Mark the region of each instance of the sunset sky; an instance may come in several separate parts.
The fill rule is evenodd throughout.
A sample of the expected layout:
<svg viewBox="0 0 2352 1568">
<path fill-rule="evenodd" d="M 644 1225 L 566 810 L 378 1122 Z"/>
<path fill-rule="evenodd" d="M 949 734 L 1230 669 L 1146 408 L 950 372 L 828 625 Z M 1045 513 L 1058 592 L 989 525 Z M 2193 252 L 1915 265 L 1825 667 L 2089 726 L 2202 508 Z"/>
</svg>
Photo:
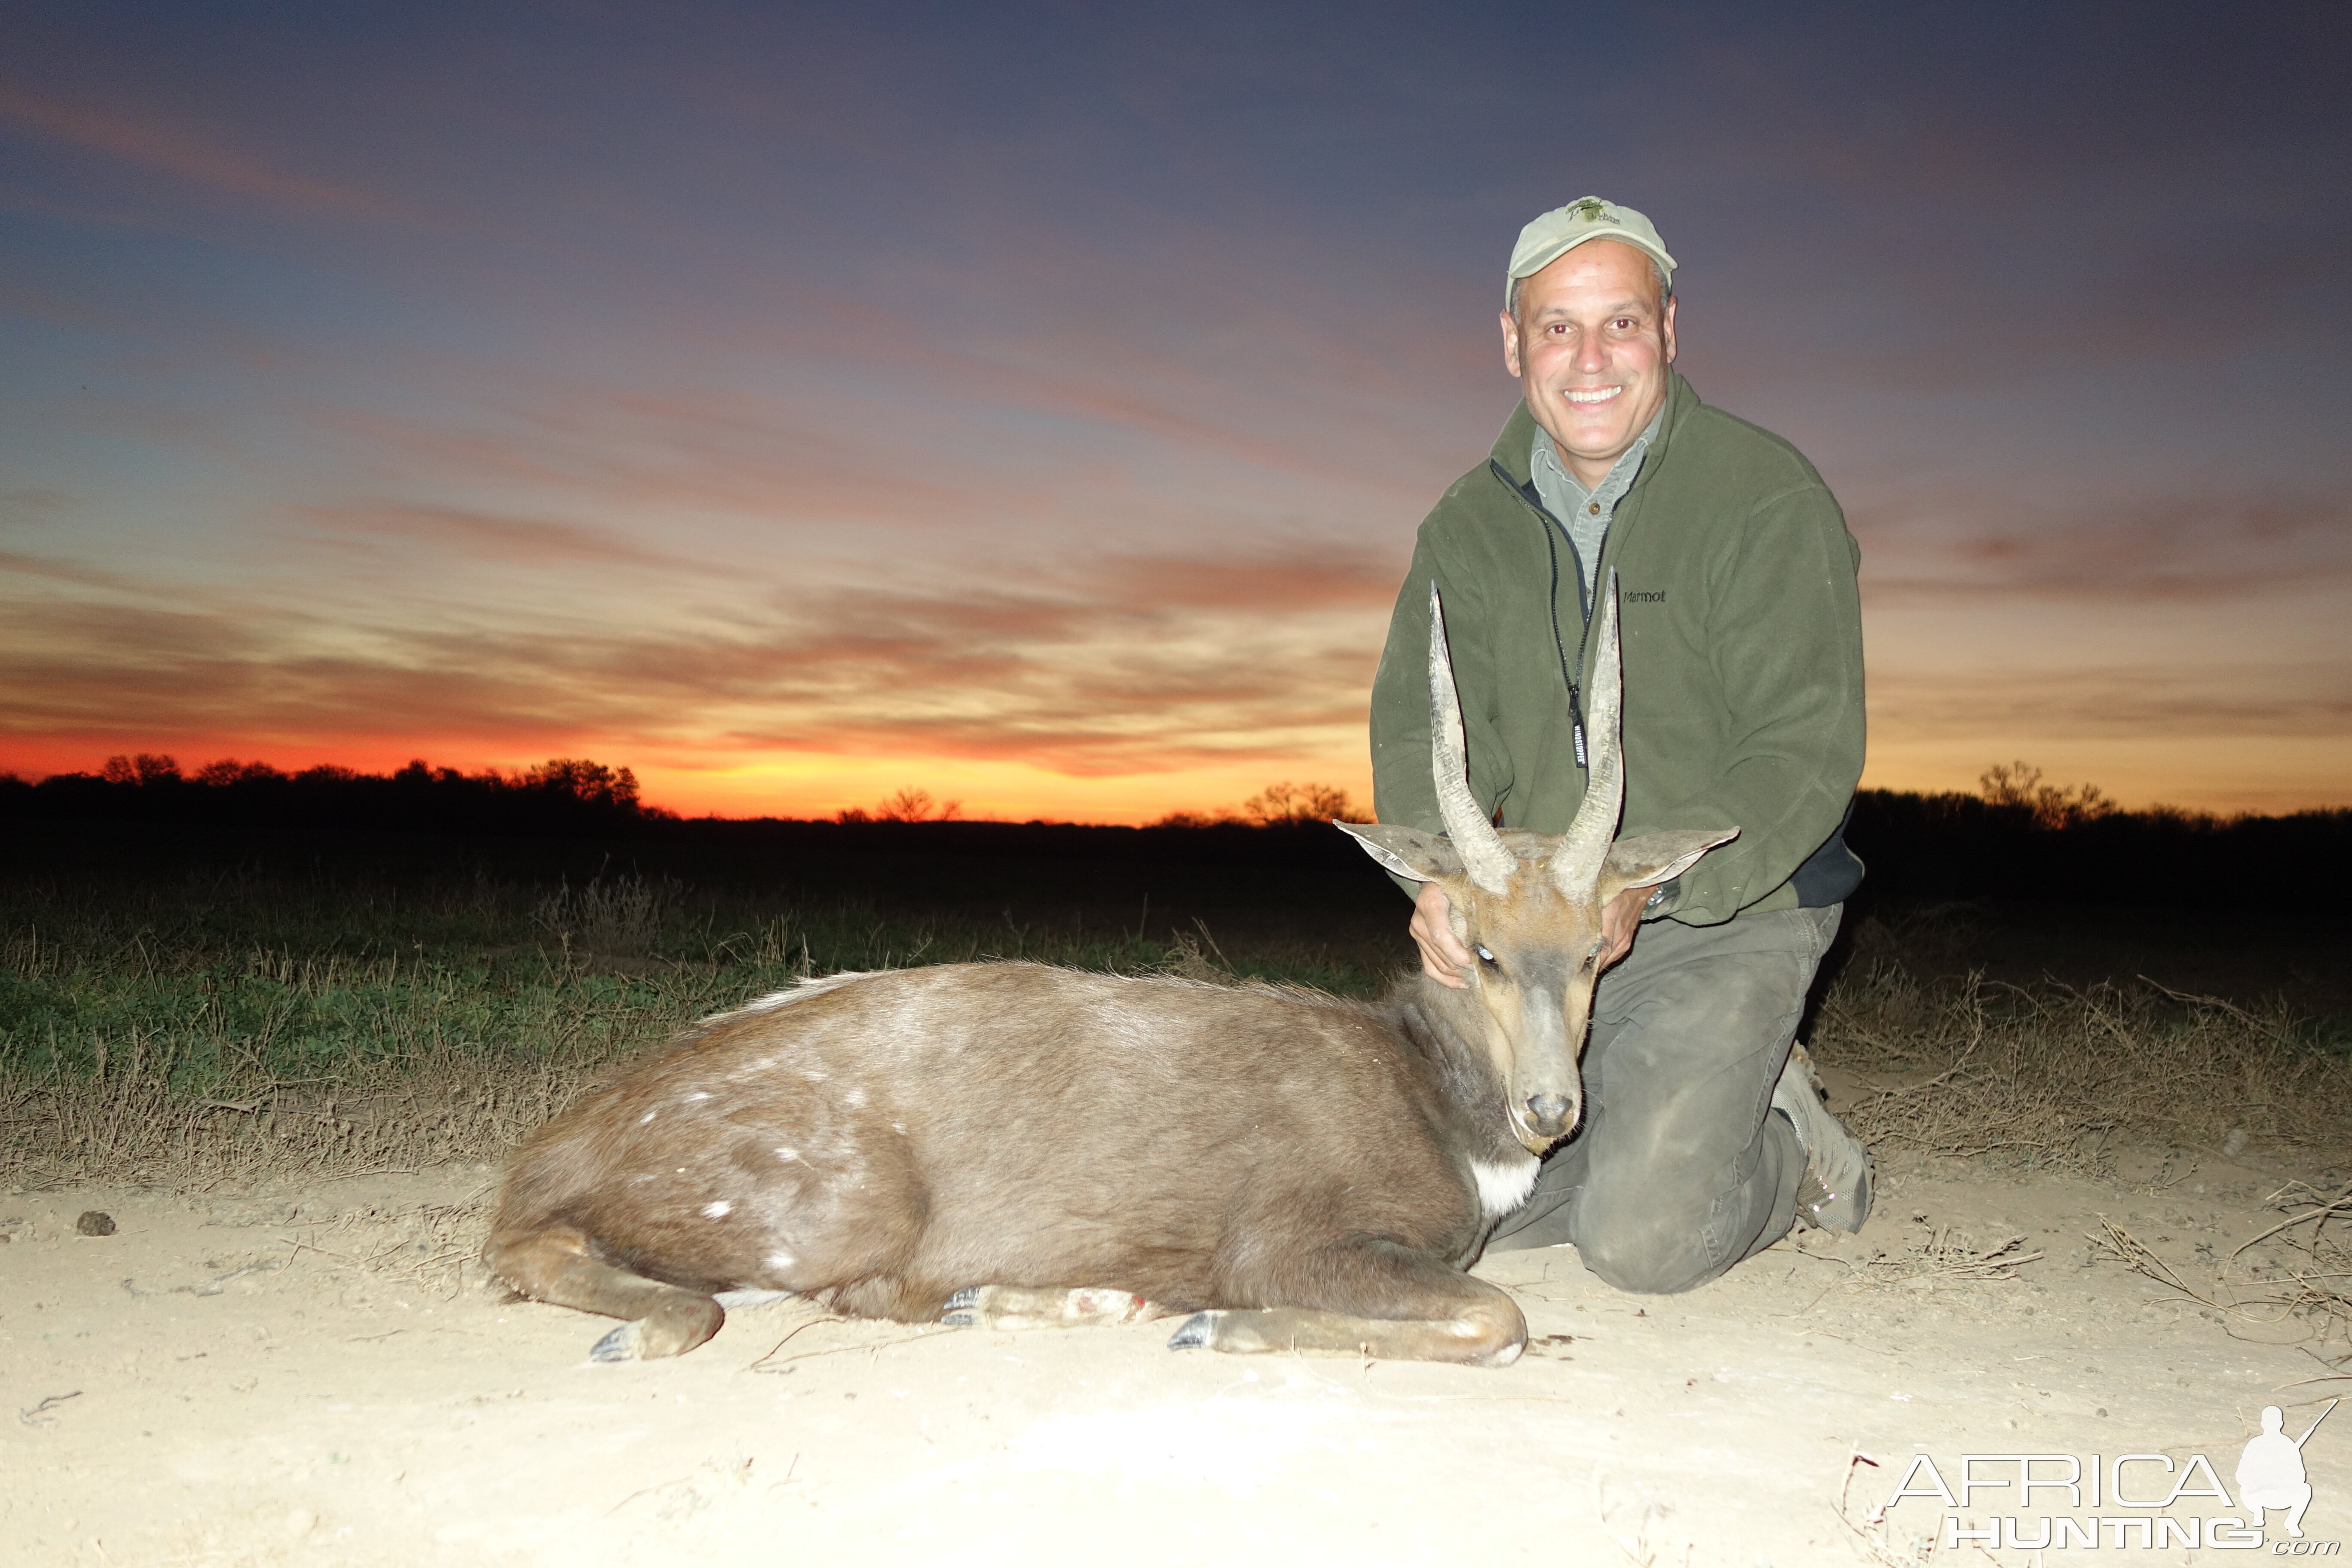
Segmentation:
<svg viewBox="0 0 2352 1568">
<path fill-rule="evenodd" d="M 0 771 L 89 771 L 117 751 L 384 768 L 417 756 L 470 768 L 580 755 L 635 768 L 651 800 L 691 813 L 820 815 L 918 784 L 978 816 L 1126 821 L 1234 803 L 1278 778 L 1367 787 L 1366 691 L 1417 522 L 1511 411 L 1495 321 L 1510 241 L 1535 213 L 1592 192 L 1646 210 L 1679 258 L 1681 366 L 1703 397 L 1794 439 L 1838 492 L 1864 549 L 1873 785 L 1958 789 L 2011 758 L 2139 804 L 2272 810 L 2352 803 L 2351 10 L 2336 5 L 196 5 L 11 4 L 0 54 Z"/>
</svg>

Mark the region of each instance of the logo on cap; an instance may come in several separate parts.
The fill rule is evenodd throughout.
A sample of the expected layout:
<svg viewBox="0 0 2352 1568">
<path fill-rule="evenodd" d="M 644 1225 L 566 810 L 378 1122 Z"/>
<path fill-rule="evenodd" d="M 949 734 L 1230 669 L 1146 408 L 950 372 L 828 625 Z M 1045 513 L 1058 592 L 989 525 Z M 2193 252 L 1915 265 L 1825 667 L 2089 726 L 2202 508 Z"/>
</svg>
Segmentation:
<svg viewBox="0 0 2352 1568">
<path fill-rule="evenodd" d="M 1614 216 L 1606 211 L 1606 204 L 1598 198 L 1587 197 L 1572 205 L 1571 211 L 1576 216 L 1587 222 L 1616 222 Z"/>
</svg>

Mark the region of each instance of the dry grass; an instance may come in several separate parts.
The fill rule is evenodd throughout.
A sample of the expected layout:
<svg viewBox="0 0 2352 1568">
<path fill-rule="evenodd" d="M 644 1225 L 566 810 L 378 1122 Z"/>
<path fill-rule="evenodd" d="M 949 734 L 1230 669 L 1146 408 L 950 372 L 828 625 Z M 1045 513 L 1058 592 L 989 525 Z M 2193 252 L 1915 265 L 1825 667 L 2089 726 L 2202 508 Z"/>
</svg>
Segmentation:
<svg viewBox="0 0 2352 1568">
<path fill-rule="evenodd" d="M 2216 1266 L 2204 1269 L 2174 1267 L 2126 1228 L 2106 1218 L 2092 1240 L 2101 1253 L 2230 1322 L 2233 1331 L 2273 1343 L 2300 1343 L 2332 1368 L 2352 1364 L 2352 1184 L 2328 1197 L 2301 1182 L 2291 1183 L 2271 1194 L 2265 1205 L 2287 1216 L 2241 1245 Z"/>
<path fill-rule="evenodd" d="M 1811 1045 L 1817 1058 L 1854 1075 L 1862 1088 L 1846 1121 L 1877 1150 L 1965 1158 L 2028 1170 L 2102 1171 L 2114 1147 L 2127 1141 L 2164 1141 L 2241 1152 L 2250 1143 L 2336 1150 L 2352 1142 L 2352 1055 L 2307 1039 L 2283 1005 L 2264 1010 L 2173 992 L 2150 981 L 2076 988 L 2050 982 L 2027 987 L 1988 982 L 1979 975 L 1924 983 L 1882 935 L 1863 951 L 1824 999 Z"/>
<path fill-rule="evenodd" d="M 1055 931 L 1002 921 L 891 920 L 856 906 L 725 908 L 673 883 L 623 877 L 551 890 L 474 881 L 427 890 L 217 881 L 111 893 L 0 885 L 0 1183 L 37 1188 L 87 1182 L 211 1190 L 492 1161 L 600 1075 L 697 1016 L 814 972 L 1004 956 L 1205 979 L 1265 978 L 1362 994 L 1381 979 L 1353 959 L 1276 931 L 1250 945 L 1200 927 L 1152 942 L 1140 931 Z M 1855 962 L 1830 991 L 1812 1037 L 1817 1058 L 1860 1078 L 1864 1092 L 1849 1120 L 1881 1152 L 1960 1155 L 2034 1169 L 2097 1170 L 2117 1142 L 2145 1136 L 2238 1150 L 2249 1140 L 2323 1147 L 2352 1145 L 2352 1056 L 2307 1040 L 2287 1016 L 2139 985 L 2079 990 L 1916 980 L 1957 942 L 1948 919 L 1866 931 Z M 1999 1276 L 2010 1253 L 1942 1237 L 1877 1266 L 1885 1279 Z"/>
<path fill-rule="evenodd" d="M 655 951 L 665 922 L 679 901 L 685 887 L 675 879 L 626 875 L 607 879 L 600 875 L 576 889 L 564 883 L 538 900 L 532 910 L 533 923 L 559 943 L 566 958 L 574 952 L 640 959 Z"/>
<path fill-rule="evenodd" d="M 285 1082 L 263 1073 L 226 1075 L 206 1093 L 192 1097 L 173 1089 L 167 1064 L 133 1058 L 103 1079 L 54 1074 L 0 1074 L 0 1177 L 16 1185 L 40 1187 L 90 1182 L 187 1190 L 247 1187 L 264 1182 L 289 1183 L 488 1160 L 553 1113 L 579 1088 L 579 1079 L 550 1063 L 524 1064 L 450 1051 L 438 1057 L 353 1064 L 323 1081 Z"/>
<path fill-rule="evenodd" d="M 1854 1266 L 1857 1273 L 1874 1284 L 1904 1286 L 1915 1290 L 2013 1282 L 2020 1268 L 2044 1257 L 2041 1251 L 2024 1251 L 2027 1237 L 2020 1234 L 1981 1243 L 1968 1234 L 1947 1226 L 1932 1226 L 1921 1220 L 1921 1233 L 1895 1247 L 1875 1247 L 1869 1257 Z"/>
</svg>

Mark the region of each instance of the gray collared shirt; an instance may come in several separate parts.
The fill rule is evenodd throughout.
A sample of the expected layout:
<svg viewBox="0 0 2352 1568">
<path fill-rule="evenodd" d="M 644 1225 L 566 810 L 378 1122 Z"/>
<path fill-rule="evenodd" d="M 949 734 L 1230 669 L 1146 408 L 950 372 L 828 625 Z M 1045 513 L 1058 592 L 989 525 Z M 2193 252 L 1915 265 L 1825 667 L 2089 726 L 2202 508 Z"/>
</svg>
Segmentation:
<svg viewBox="0 0 2352 1568">
<path fill-rule="evenodd" d="M 1618 459 L 1597 489 L 1587 490 L 1563 465 L 1552 438 L 1539 426 L 1535 434 L 1530 455 L 1530 475 L 1543 506 L 1567 529 L 1582 575 L 1585 603 L 1590 604 L 1602 544 L 1615 510 L 1633 482 L 1662 425 L 1664 409 L 1663 403 L 1638 437 Z"/>
</svg>

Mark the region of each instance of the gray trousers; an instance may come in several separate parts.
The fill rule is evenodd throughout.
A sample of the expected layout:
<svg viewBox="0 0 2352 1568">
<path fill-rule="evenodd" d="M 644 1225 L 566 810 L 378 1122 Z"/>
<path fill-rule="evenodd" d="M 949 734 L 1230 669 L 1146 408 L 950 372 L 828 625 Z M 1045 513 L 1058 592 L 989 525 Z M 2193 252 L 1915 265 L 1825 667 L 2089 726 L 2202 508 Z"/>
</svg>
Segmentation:
<svg viewBox="0 0 2352 1568">
<path fill-rule="evenodd" d="M 1796 1188 L 1808 1157 L 1786 1118 L 1768 1114 L 1816 968 L 1838 929 L 1843 905 L 1748 914 L 1709 928 L 1658 920 L 1642 927 L 1631 953 L 1599 982 L 1582 1067 L 1584 1110 L 1577 1134 L 1548 1155 L 1528 1203 L 1499 1223 L 1487 1248 L 1511 1250 L 1572 1243 L 1586 1267 L 1621 1290 L 1663 1294 L 1692 1289 L 1784 1236 L 1794 1222 Z"/>
</svg>

